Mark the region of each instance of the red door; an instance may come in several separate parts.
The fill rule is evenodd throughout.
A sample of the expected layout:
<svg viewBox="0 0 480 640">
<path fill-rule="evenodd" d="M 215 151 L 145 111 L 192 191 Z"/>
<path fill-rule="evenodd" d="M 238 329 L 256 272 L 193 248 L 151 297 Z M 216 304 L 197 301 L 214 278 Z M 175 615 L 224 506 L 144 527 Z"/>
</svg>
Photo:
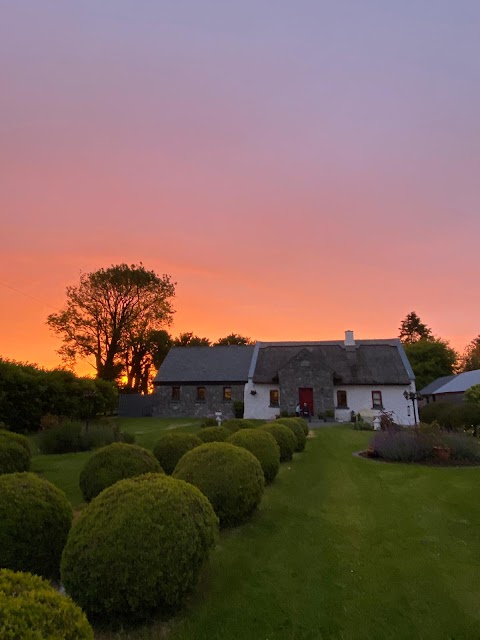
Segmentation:
<svg viewBox="0 0 480 640">
<path fill-rule="evenodd" d="M 309 409 L 311 417 L 314 415 L 313 394 L 313 388 L 299 388 L 299 403 L 302 411 L 305 402 Z"/>
</svg>

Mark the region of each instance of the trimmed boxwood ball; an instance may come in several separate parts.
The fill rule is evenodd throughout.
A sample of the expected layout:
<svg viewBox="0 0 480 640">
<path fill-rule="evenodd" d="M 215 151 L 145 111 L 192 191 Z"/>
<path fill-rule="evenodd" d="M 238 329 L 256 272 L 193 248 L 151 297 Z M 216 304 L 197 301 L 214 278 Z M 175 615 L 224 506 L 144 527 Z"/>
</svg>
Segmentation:
<svg viewBox="0 0 480 640">
<path fill-rule="evenodd" d="M 41 640 L 45 639 L 54 640 L 94 640 L 93 631 L 85 615 L 77 605 L 68 597 L 61 594 L 42 578 L 27 573 L 23 573 L 2 569 L 0 573 L 0 639 L 5 640 Z"/>
<path fill-rule="evenodd" d="M 94 454 L 86 463 L 80 474 L 80 487 L 85 501 L 90 501 L 106 488 L 123 479 L 138 476 L 150 472 L 163 473 L 160 464 L 151 452 L 137 445 L 121 443 L 113 443 L 97 450 Z"/>
<path fill-rule="evenodd" d="M 297 446 L 297 439 L 293 432 L 286 426 L 276 421 L 275 423 L 268 423 L 259 429 L 264 430 L 271 434 L 275 439 L 280 448 L 280 462 L 290 461 Z"/>
<path fill-rule="evenodd" d="M 280 418 L 275 422 L 283 424 L 289 428 L 294 434 L 296 438 L 297 442 L 296 446 L 295 451 L 300 452 L 305 449 L 306 441 L 306 436 L 302 427 L 297 423 L 295 418 Z"/>
<path fill-rule="evenodd" d="M 269 433 L 264 430 L 256 429 L 242 429 L 233 434 L 229 437 L 228 442 L 237 446 L 243 447 L 252 453 L 259 461 L 263 471 L 266 483 L 272 482 L 277 474 L 280 466 L 280 449 L 274 437 Z"/>
<path fill-rule="evenodd" d="M 26 451 L 31 458 L 31 451 L 30 447 L 29 442 L 26 436 L 6 430 L 7 429 L 0 429 L 0 441 L 2 438 L 6 438 L 16 442 L 24 447 Z"/>
<path fill-rule="evenodd" d="M 238 418 L 235 418 L 224 421 L 222 424 L 222 426 L 230 430 L 231 433 L 235 432 L 241 429 L 250 429 L 255 427 L 256 425 L 248 419 Z"/>
<path fill-rule="evenodd" d="M 186 483 L 161 474 L 148 474 L 118 482 L 101 493 L 83 510 L 71 530 L 62 556 L 61 575 L 66 591 L 85 611 L 90 619 L 112 624 L 124 621 L 139 621 L 158 611 L 168 613 L 182 602 L 183 598 L 196 584 L 200 570 L 216 540 L 218 522 L 211 505 L 198 489 Z"/>
<path fill-rule="evenodd" d="M 14 473 L 0 476 L 0 567 L 33 573 L 51 579 L 58 578 L 61 555 L 70 529 L 73 516 L 72 508 L 65 494 L 50 482 L 31 473 Z"/>
<path fill-rule="evenodd" d="M 187 453 L 178 463 L 174 473 L 174 477 L 188 482 L 199 488 L 210 501 L 219 519 L 222 526 L 236 525 L 247 519 L 259 505 L 263 494 L 264 486 L 264 477 L 261 465 L 255 456 L 248 451 L 229 443 L 219 442 L 205 444 Z"/>
<path fill-rule="evenodd" d="M 171 475 L 175 469 L 176 465 L 182 456 L 189 451 L 202 444 L 202 440 L 196 435 L 188 433 L 183 433 L 169 432 L 162 435 L 160 439 L 155 444 L 153 450 L 153 454 L 159 462 L 166 474 Z"/>
<path fill-rule="evenodd" d="M 204 428 L 198 433 L 198 437 L 202 440 L 203 443 L 210 442 L 220 442 L 225 441 L 233 434 L 230 430 L 224 427 L 220 427 L 210 427 Z"/>
<path fill-rule="evenodd" d="M 300 425 L 305 434 L 305 436 L 308 436 L 310 430 L 308 424 L 306 420 L 300 417 L 299 417 L 290 418 L 293 420 L 298 424 Z"/>
<path fill-rule="evenodd" d="M 0 438 L 0 474 L 8 474 L 18 472 L 30 471 L 31 463 L 31 455 L 20 443 L 8 438 Z"/>
</svg>

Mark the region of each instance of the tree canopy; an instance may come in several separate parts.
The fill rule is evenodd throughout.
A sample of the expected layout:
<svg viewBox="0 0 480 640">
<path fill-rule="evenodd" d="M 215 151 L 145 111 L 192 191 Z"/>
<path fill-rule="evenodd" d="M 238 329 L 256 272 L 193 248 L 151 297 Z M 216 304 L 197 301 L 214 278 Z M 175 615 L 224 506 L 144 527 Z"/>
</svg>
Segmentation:
<svg viewBox="0 0 480 640">
<path fill-rule="evenodd" d="M 231 333 L 225 337 L 220 339 L 215 342 L 213 346 L 219 346 L 240 345 L 251 345 L 255 343 L 255 341 L 248 337 L 243 336 L 235 333 Z"/>
<path fill-rule="evenodd" d="M 186 332 L 184 333 L 180 333 L 178 337 L 173 340 L 173 346 L 184 346 L 188 347 L 199 346 L 210 346 L 211 342 L 208 338 L 204 337 L 200 337 L 196 335 L 191 332 Z"/>
<path fill-rule="evenodd" d="M 464 351 L 463 355 L 461 359 L 460 369 L 462 372 L 475 370 L 480 369 L 480 335 L 479 335 L 471 341 L 467 346 Z"/>
<path fill-rule="evenodd" d="M 141 367 L 145 367 L 145 347 L 154 337 L 152 333 L 170 324 L 173 312 L 171 301 L 175 294 L 175 285 L 168 275 L 159 276 L 153 271 L 146 270 L 142 263 L 129 265 L 123 263 L 81 275 L 79 285 L 66 287 L 66 305 L 61 311 L 48 316 L 47 323 L 54 332 L 62 338 L 63 344 L 59 352 L 63 359 L 72 364 L 79 358 L 93 358 L 97 377 L 112 381 L 118 379 L 122 372 L 134 371 L 134 378 Z"/>
<path fill-rule="evenodd" d="M 416 388 L 420 390 L 438 378 L 444 376 L 451 375 L 454 371 L 458 356 L 455 350 L 449 346 L 448 342 L 440 339 L 430 339 L 424 338 L 415 342 L 404 344 L 405 351 L 416 377 Z"/>
<path fill-rule="evenodd" d="M 418 315 L 413 310 L 403 320 L 399 329 L 399 335 L 400 339 L 404 345 L 409 344 L 413 344 L 421 340 L 433 340 L 433 335 L 431 329 L 426 324 L 422 323 Z"/>
</svg>

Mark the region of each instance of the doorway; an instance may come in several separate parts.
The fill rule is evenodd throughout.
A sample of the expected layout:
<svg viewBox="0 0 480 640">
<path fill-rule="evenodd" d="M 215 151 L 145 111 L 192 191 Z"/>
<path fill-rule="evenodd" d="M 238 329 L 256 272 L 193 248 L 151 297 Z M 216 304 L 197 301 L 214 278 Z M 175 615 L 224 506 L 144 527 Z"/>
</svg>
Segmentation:
<svg viewBox="0 0 480 640">
<path fill-rule="evenodd" d="M 299 404 L 302 409 L 305 402 L 309 408 L 310 414 L 312 416 L 314 416 L 313 392 L 313 388 L 299 388 Z"/>
</svg>

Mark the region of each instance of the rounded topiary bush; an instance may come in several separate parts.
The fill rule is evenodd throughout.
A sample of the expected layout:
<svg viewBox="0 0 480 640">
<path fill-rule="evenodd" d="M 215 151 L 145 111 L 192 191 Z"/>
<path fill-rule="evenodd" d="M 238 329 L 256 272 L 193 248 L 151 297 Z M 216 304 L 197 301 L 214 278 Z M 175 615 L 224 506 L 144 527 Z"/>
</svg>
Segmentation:
<svg viewBox="0 0 480 640">
<path fill-rule="evenodd" d="M 224 421 L 222 424 L 222 426 L 230 430 L 231 433 L 235 432 L 241 429 L 250 429 L 255 427 L 254 423 L 247 419 L 239 418 L 235 418 Z"/>
<path fill-rule="evenodd" d="M 304 418 L 298 417 L 293 417 L 295 418 L 290 418 L 295 421 L 295 423 L 299 424 L 305 434 L 305 436 L 308 436 L 309 432 L 309 427 L 307 422 Z"/>
<path fill-rule="evenodd" d="M 31 457 L 31 451 L 29 443 L 27 437 L 23 435 L 9 431 L 5 429 L 0 429 L 0 442 L 2 438 L 6 438 L 19 444 L 24 447 L 29 456 Z"/>
<path fill-rule="evenodd" d="M 300 452 L 305 449 L 306 441 L 306 436 L 304 430 L 296 420 L 295 418 L 280 418 L 275 422 L 283 424 L 293 432 L 296 438 L 297 442 L 296 446 L 295 451 Z"/>
<path fill-rule="evenodd" d="M 256 429 L 243 429 L 236 432 L 229 437 L 228 442 L 246 449 L 256 457 L 260 463 L 264 474 L 265 480 L 268 483 L 272 482 L 278 472 L 280 465 L 280 449 L 274 437 L 269 433 L 264 430 Z"/>
<path fill-rule="evenodd" d="M 294 451 L 296 450 L 297 444 L 297 439 L 293 432 L 286 426 L 280 423 L 274 422 L 276 423 L 268 423 L 265 425 L 260 427 L 260 429 L 264 430 L 271 434 L 275 439 L 280 449 L 280 458 L 281 462 L 288 461 L 292 459 Z"/>
<path fill-rule="evenodd" d="M 224 427 L 208 427 L 203 429 L 198 433 L 198 437 L 202 440 L 203 443 L 210 442 L 220 442 L 225 441 L 233 434 L 230 430 Z"/>
<path fill-rule="evenodd" d="M 175 469 L 176 465 L 182 456 L 189 451 L 202 444 L 202 440 L 194 434 L 169 432 L 161 436 L 154 446 L 153 453 L 156 458 L 167 475 L 171 475 Z"/>
<path fill-rule="evenodd" d="M 179 462 L 174 473 L 174 477 L 184 480 L 198 487 L 210 501 L 219 519 L 222 526 L 239 524 L 251 515 L 261 501 L 264 488 L 264 475 L 260 464 L 255 456 L 248 451 L 229 443 L 214 442 L 205 444 L 187 453 Z"/>
<path fill-rule="evenodd" d="M 8 438 L 0 438 L 0 474 L 7 474 L 19 472 L 29 471 L 31 463 L 31 455 L 20 443 Z"/>
<path fill-rule="evenodd" d="M 163 473 L 161 466 L 153 454 L 140 446 L 122 443 L 114 443 L 96 451 L 92 457 L 86 463 L 80 474 L 80 487 L 85 501 L 90 501 L 106 488 L 123 479 L 138 476 L 150 472 Z"/>
<path fill-rule="evenodd" d="M 71 530 L 62 557 L 61 574 L 65 589 L 92 619 L 110 623 L 125 620 L 130 622 L 144 619 L 159 609 L 166 612 L 179 605 L 184 597 L 195 585 L 201 568 L 215 542 L 217 529 L 217 519 L 209 502 L 198 489 L 184 482 L 159 474 L 148 474 L 120 481 L 106 489 L 83 510 Z"/>
<path fill-rule="evenodd" d="M 27 573 L 23 573 L 2 569 L 0 573 L 0 638 L 7 640 L 41 640 L 45 639 L 80 640 L 94 640 L 93 631 L 81 609 L 69 598 L 61 594 L 42 578 Z"/>
<path fill-rule="evenodd" d="M 64 493 L 47 480 L 38 477 L 32 473 L 14 473 L 0 476 L 0 567 L 37 574 L 50 579 L 58 579 L 61 554 L 71 525 L 73 514 L 71 506 Z"/>
</svg>

